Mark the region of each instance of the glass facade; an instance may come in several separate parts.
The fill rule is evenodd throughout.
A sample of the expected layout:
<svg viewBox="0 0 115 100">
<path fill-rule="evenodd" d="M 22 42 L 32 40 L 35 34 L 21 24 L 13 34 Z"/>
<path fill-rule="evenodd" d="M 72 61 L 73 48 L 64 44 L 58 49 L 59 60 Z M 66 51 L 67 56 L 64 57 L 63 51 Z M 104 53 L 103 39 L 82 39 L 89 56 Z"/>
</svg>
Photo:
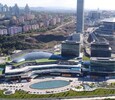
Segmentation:
<svg viewBox="0 0 115 100">
<path fill-rule="evenodd" d="M 81 71 L 81 66 L 77 67 L 72 67 L 71 65 L 69 66 L 65 67 L 67 66 L 55 66 L 41 67 L 37 67 L 33 68 L 35 67 L 27 69 L 23 71 L 18 70 L 20 71 L 19 72 L 15 72 L 15 71 L 10 73 L 6 73 L 5 75 L 6 77 L 13 76 L 23 76 L 24 75 L 32 77 L 31 76 L 31 75 L 38 74 L 38 75 L 44 73 L 50 73 L 48 74 L 57 72 L 60 73 L 77 73 L 75 74 L 79 73 L 80 75 Z"/>
<path fill-rule="evenodd" d="M 109 73 L 107 74 L 111 73 L 115 74 L 115 60 L 112 60 L 114 61 L 107 59 L 109 60 L 91 60 L 90 70 L 91 72 L 102 73 Z"/>
<path fill-rule="evenodd" d="M 62 48 L 61 52 L 62 56 L 74 56 L 78 57 L 79 56 L 80 48 L 80 43 L 78 43 L 74 42 L 74 43 L 69 42 L 66 42 L 62 43 Z"/>
<path fill-rule="evenodd" d="M 15 63 L 19 62 L 32 60 L 41 59 L 47 58 L 48 59 L 52 57 L 57 58 L 59 57 L 55 56 L 51 53 L 45 52 L 40 52 L 42 51 L 38 52 L 31 52 L 26 54 L 21 57 L 19 57 L 15 59 L 13 59 L 13 62 L 17 62 Z"/>
<path fill-rule="evenodd" d="M 109 44 L 105 42 L 106 43 L 100 43 L 102 42 L 98 43 L 92 43 L 91 46 L 91 57 L 111 57 L 111 50 Z"/>
</svg>

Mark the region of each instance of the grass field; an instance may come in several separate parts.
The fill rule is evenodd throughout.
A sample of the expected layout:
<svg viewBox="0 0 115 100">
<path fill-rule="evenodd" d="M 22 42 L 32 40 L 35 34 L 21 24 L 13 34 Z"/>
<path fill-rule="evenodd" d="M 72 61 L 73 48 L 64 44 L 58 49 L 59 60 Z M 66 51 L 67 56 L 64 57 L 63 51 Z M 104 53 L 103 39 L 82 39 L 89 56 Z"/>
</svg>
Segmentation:
<svg viewBox="0 0 115 100">
<path fill-rule="evenodd" d="M 0 68 L 5 68 L 6 64 L 0 64 Z"/>
<path fill-rule="evenodd" d="M 89 61 L 91 59 L 89 57 L 83 56 L 83 61 Z"/>
<path fill-rule="evenodd" d="M 53 62 L 57 60 L 45 59 L 40 59 L 35 61 L 39 63 L 44 62 Z"/>
<path fill-rule="evenodd" d="M 15 63 L 12 65 L 16 67 L 25 63 L 30 63 L 28 62 L 32 63 L 31 62 L 41 63 L 50 62 L 54 62 L 58 60 L 46 59 L 39 59 L 37 60 L 26 61 L 18 62 L 20 63 Z"/>
<path fill-rule="evenodd" d="M 71 90 L 67 92 L 55 94 L 40 95 L 33 94 L 29 94 L 25 92 L 21 91 L 17 91 L 15 94 L 11 95 L 7 96 L 9 95 L 4 95 L 2 90 L 1 92 L 0 90 L 0 98 L 9 98 L 7 99 L 13 98 L 18 99 L 16 98 L 20 99 L 35 98 L 63 98 L 67 97 L 65 98 L 70 97 L 78 97 L 83 96 L 81 97 L 85 96 L 83 97 L 92 96 L 102 96 L 115 95 L 115 88 L 114 90 L 110 89 L 109 90 L 107 89 L 98 89 L 92 92 L 85 92 L 87 91 L 81 92 L 76 92 Z"/>
</svg>

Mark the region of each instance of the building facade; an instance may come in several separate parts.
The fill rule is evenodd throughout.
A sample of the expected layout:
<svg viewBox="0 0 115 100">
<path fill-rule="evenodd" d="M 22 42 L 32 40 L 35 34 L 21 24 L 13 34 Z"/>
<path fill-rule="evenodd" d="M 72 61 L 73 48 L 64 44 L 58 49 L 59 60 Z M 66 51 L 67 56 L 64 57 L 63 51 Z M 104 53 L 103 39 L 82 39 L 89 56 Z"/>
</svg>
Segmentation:
<svg viewBox="0 0 115 100">
<path fill-rule="evenodd" d="M 63 43 L 62 41 L 61 54 L 62 56 L 71 57 L 79 57 L 80 51 L 80 42 L 70 41 L 64 41 Z"/>
<path fill-rule="evenodd" d="M 62 65 L 54 64 L 50 64 L 48 65 L 40 65 L 26 66 L 21 68 L 17 68 L 13 69 L 11 65 L 7 66 L 6 65 L 5 74 L 5 78 L 11 80 L 17 80 L 26 79 L 30 78 L 30 79 L 32 78 L 44 76 L 49 76 L 47 75 L 52 76 L 64 76 L 68 77 L 75 76 L 73 77 L 80 76 L 81 74 L 81 64 L 75 65 Z"/>
<path fill-rule="evenodd" d="M 7 35 L 8 33 L 7 29 L 0 29 L 0 35 Z"/>
<path fill-rule="evenodd" d="M 106 58 L 100 57 L 102 58 L 98 57 L 92 57 L 90 60 L 90 72 L 92 75 L 99 76 L 111 76 L 109 77 L 114 76 L 115 76 L 115 59 L 113 58 Z"/>
<path fill-rule="evenodd" d="M 95 42 L 91 44 L 91 57 L 111 57 L 111 49 L 109 45 L 109 43 L 103 42 L 104 43 L 100 42 Z"/>
<path fill-rule="evenodd" d="M 101 13 L 98 11 L 90 11 L 88 15 L 88 18 L 90 18 L 90 20 L 95 21 L 100 19 L 101 17 Z"/>
<path fill-rule="evenodd" d="M 12 34 L 22 33 L 22 27 L 20 26 L 15 26 L 8 28 L 8 30 L 9 34 L 14 35 Z"/>
<path fill-rule="evenodd" d="M 78 33 L 83 33 L 84 29 L 84 0 L 77 0 L 77 30 L 76 28 L 77 32 Z"/>
<path fill-rule="evenodd" d="M 111 35 L 115 34 L 115 18 L 109 18 L 102 20 L 100 24 L 101 24 L 99 27 L 99 29 L 97 29 L 97 33 L 100 34 Z"/>
</svg>

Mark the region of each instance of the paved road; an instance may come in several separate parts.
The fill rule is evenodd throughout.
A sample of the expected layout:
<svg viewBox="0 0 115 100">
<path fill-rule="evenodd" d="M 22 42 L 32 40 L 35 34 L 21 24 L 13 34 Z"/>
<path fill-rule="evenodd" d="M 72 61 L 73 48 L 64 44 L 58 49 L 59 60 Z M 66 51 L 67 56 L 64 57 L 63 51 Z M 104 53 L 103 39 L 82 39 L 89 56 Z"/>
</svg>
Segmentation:
<svg viewBox="0 0 115 100">
<path fill-rule="evenodd" d="M 64 100 L 100 100 L 109 99 L 107 98 L 111 99 L 115 99 L 115 96 L 109 96 L 107 97 L 98 97 L 86 98 L 80 98 L 68 99 L 61 99 Z"/>
<path fill-rule="evenodd" d="M 11 98 L 7 99 L 4 99 L 0 98 L 0 100 L 100 100 L 109 99 L 113 99 L 114 100 L 115 98 L 115 96 L 109 96 L 107 97 L 97 97 L 85 98 L 79 98 L 67 99 L 52 99 L 54 98 L 50 99 L 52 98 L 48 99 L 38 99 L 40 98 L 36 99 L 38 98 L 30 99 L 9 99 Z"/>
<path fill-rule="evenodd" d="M 74 18 L 73 20 L 66 23 L 64 23 L 54 29 L 50 30 L 51 31 L 55 31 L 62 28 L 63 27 L 64 27 L 75 22 Z"/>
<path fill-rule="evenodd" d="M 75 19 L 73 19 L 73 20 L 66 23 L 65 22 L 60 25 L 57 27 L 53 29 L 49 30 L 45 32 L 44 31 L 45 35 L 47 33 L 48 34 L 55 33 L 55 31 L 59 31 L 58 30 L 63 28 L 64 27 L 68 25 L 72 25 L 70 24 L 75 23 Z M 39 33 L 35 34 L 31 34 L 34 36 L 37 36 L 38 34 Z M 40 32 L 42 33 L 44 32 Z"/>
</svg>

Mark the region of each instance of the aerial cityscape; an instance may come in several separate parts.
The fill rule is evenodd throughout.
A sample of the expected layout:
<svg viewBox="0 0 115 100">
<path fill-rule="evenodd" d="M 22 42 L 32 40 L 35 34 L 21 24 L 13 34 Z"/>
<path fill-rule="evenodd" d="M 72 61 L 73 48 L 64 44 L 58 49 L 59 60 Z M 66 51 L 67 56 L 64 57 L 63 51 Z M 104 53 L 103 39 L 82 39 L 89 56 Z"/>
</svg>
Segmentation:
<svg viewBox="0 0 115 100">
<path fill-rule="evenodd" d="M 30 5 L 31 0 L 25 3 L 23 2 L 16 2 L 10 3 L 9 0 L 5 2 L 2 0 L 0 2 L 0 99 L 6 100 L 10 99 L 29 100 L 27 99 L 34 100 L 84 100 L 115 100 L 115 33 L 115 8 L 104 9 L 105 6 L 99 6 L 95 9 L 91 7 L 87 8 L 88 0 L 76 0 L 70 3 L 71 5 L 67 6 L 68 2 L 64 4 L 64 0 L 58 2 L 54 6 L 55 0 L 41 1 L 39 2 L 38 6 L 34 6 L 35 4 Z M 61 3 L 63 3 L 64 7 L 62 7 Z M 74 3 L 77 6 L 73 7 Z M 108 1 L 106 0 L 105 5 Z M 46 7 L 41 4 L 43 3 Z M 51 5 L 51 7 L 48 6 Z"/>
</svg>

